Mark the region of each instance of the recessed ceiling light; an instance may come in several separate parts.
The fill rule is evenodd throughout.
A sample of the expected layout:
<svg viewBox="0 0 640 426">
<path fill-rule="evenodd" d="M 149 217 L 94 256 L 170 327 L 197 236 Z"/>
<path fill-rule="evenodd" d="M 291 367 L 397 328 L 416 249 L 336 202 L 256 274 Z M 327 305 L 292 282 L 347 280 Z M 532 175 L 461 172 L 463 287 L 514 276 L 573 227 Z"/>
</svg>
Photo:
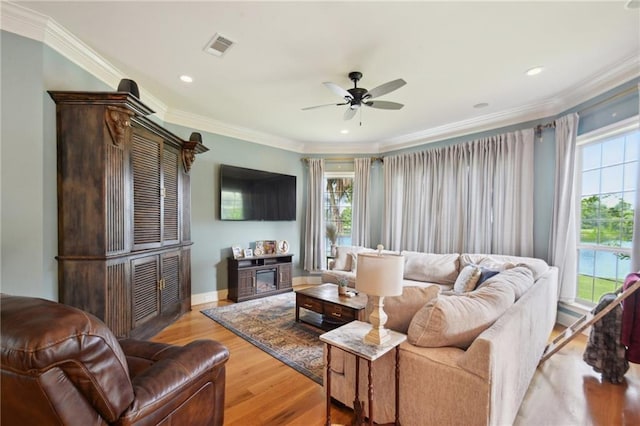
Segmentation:
<svg viewBox="0 0 640 426">
<path fill-rule="evenodd" d="M 483 102 L 481 103 L 479 103 L 472 106 L 477 109 L 488 107 L 487 106 L 490 104 Z"/>
<path fill-rule="evenodd" d="M 636 9 L 640 8 L 640 0 L 630 0 L 625 4 L 625 8 L 630 9 Z"/>
<path fill-rule="evenodd" d="M 193 82 L 193 78 L 187 75 L 181 75 L 180 78 L 180 80 L 186 83 L 190 83 Z"/>
<path fill-rule="evenodd" d="M 538 74 L 542 72 L 544 68 L 541 66 L 537 66 L 526 71 L 526 75 L 531 76 L 537 75 Z"/>
<path fill-rule="evenodd" d="M 339 132 L 342 134 L 348 134 L 349 132 L 349 130 L 348 129 L 344 129 Z"/>
</svg>

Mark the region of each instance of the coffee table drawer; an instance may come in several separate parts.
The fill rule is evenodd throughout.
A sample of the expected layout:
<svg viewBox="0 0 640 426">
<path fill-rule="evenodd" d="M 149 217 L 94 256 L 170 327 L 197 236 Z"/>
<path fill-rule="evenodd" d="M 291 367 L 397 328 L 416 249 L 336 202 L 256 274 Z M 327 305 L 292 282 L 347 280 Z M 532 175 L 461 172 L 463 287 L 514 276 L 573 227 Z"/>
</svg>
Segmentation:
<svg viewBox="0 0 640 426">
<path fill-rule="evenodd" d="M 297 306 L 301 308 L 307 309 L 319 313 L 323 314 L 323 304 L 320 300 L 309 297 L 299 294 L 297 294 Z"/>
<path fill-rule="evenodd" d="M 333 319 L 341 321 L 348 322 L 352 321 L 356 319 L 354 310 L 350 308 L 343 306 L 325 302 L 324 309 L 324 315 Z"/>
</svg>

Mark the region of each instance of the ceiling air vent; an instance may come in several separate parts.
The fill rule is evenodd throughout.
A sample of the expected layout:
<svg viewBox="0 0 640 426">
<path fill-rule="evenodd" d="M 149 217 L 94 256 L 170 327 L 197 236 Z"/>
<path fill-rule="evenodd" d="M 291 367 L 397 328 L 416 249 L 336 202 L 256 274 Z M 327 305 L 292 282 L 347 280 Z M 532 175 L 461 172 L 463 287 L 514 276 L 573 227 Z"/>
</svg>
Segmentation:
<svg viewBox="0 0 640 426">
<path fill-rule="evenodd" d="M 235 43 L 227 38 L 221 35 L 216 33 L 213 38 L 209 42 L 204 49 L 204 51 L 213 55 L 217 56 L 221 56 Z"/>
</svg>

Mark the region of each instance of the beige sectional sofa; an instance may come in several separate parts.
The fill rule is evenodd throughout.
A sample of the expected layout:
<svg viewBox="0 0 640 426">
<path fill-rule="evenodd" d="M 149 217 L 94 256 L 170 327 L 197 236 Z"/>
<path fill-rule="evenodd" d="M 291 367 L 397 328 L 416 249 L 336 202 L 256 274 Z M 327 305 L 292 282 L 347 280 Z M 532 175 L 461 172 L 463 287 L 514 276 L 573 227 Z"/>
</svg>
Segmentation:
<svg viewBox="0 0 640 426">
<path fill-rule="evenodd" d="M 557 282 L 558 270 L 539 259 L 508 256 L 473 254 L 434 254 L 403 252 L 405 259 L 405 276 L 403 296 L 385 298 L 385 311 L 389 317 L 386 327 L 408 334 L 408 340 L 400 346 L 400 422 L 404 425 L 508 425 L 513 423 L 556 319 Z M 374 422 L 381 423 L 393 421 L 395 404 L 394 377 L 394 350 L 373 363 L 374 391 Z M 334 347 L 332 351 L 331 374 L 332 398 L 350 407 L 353 406 L 355 386 L 355 361 L 352 355 Z M 360 364 L 360 400 L 367 404 L 367 363 Z M 322 275 L 327 282 L 333 277 L 355 278 L 355 271 L 333 270 Z M 477 289 L 465 291 L 464 285 L 476 280 L 488 277 Z M 339 267 L 351 266 L 337 261 Z"/>
</svg>

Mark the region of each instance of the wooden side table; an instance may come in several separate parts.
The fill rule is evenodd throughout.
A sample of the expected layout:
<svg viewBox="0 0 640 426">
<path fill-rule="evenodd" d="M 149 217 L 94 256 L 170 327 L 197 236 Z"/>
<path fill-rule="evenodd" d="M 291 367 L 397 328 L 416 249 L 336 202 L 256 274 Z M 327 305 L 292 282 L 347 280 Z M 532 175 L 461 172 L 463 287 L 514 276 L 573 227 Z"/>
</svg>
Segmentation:
<svg viewBox="0 0 640 426">
<path fill-rule="evenodd" d="M 368 322 L 354 321 L 343 326 L 321 335 L 319 339 L 327 345 L 327 362 L 326 369 L 327 373 L 326 394 L 326 425 L 331 426 L 330 412 L 331 402 L 331 350 L 334 345 L 356 356 L 355 389 L 354 409 L 355 415 L 355 425 L 365 424 L 364 403 L 359 400 L 359 369 L 360 359 L 366 360 L 368 367 L 368 411 L 369 425 L 373 425 L 373 380 L 372 363 L 391 350 L 395 348 L 395 425 L 399 425 L 399 345 L 407 339 L 406 335 L 390 330 L 390 341 L 382 346 L 372 345 L 364 342 L 364 337 L 372 327 Z"/>
</svg>

